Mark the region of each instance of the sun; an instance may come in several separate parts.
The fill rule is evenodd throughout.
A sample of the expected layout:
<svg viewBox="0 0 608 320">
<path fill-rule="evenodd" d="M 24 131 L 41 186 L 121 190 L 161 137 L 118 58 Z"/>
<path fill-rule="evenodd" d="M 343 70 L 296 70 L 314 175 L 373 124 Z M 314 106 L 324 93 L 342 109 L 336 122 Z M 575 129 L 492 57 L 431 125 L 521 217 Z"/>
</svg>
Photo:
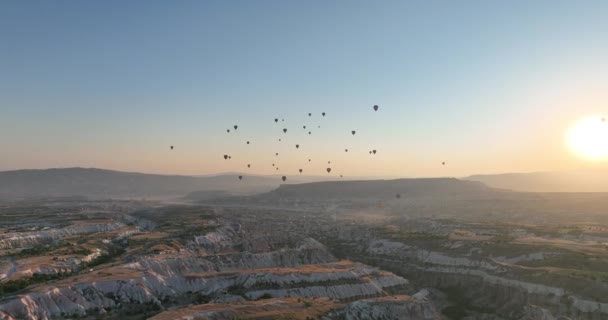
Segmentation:
<svg viewBox="0 0 608 320">
<path fill-rule="evenodd" d="M 596 116 L 585 118 L 579 121 L 568 131 L 567 140 L 570 149 L 579 156 L 592 160 L 603 160 L 608 159 L 608 121 L 605 117 Z"/>
</svg>

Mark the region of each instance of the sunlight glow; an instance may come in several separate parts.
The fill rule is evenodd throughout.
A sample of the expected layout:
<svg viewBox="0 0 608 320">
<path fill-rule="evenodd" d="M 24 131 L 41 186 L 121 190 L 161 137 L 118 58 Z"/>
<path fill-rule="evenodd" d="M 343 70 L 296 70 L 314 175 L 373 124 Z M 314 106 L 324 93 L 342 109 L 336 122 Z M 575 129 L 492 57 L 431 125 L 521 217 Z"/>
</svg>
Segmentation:
<svg viewBox="0 0 608 320">
<path fill-rule="evenodd" d="M 608 119 L 600 116 L 595 116 L 582 119 L 578 122 L 569 130 L 567 138 L 570 149 L 578 155 L 591 160 L 599 160 L 608 159 Z"/>
</svg>

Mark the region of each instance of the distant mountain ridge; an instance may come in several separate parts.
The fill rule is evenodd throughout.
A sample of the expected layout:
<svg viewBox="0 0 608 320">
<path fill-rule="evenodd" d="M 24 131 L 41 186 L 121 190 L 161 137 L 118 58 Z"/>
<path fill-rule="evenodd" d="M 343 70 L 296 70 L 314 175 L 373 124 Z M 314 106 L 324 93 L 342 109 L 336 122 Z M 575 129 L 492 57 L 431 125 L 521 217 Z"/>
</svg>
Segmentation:
<svg viewBox="0 0 608 320">
<path fill-rule="evenodd" d="M 608 171 L 602 170 L 588 170 L 586 171 L 553 172 L 510 173 L 481 175 L 475 175 L 464 178 L 466 180 L 482 182 L 492 187 L 527 192 L 608 192 Z"/>
<path fill-rule="evenodd" d="M 462 180 L 454 178 L 414 178 L 410 179 L 376 180 L 330 181 L 286 185 L 282 185 L 275 190 L 249 198 L 255 201 L 259 200 L 263 201 L 275 199 L 321 200 L 338 199 L 393 199 L 398 195 L 403 198 L 414 197 L 452 196 L 498 192 L 502 190 L 491 188 L 480 182 Z"/>
<path fill-rule="evenodd" d="M 269 191 L 277 187 L 281 183 L 280 179 L 258 176 L 246 176 L 247 183 L 238 179 L 237 175 L 229 175 L 200 177 L 173 175 L 163 175 L 116 171 L 92 168 L 59 168 L 61 169 L 20 170 L 0 172 L 0 198 L 9 199 L 17 199 L 37 197 L 51 197 L 84 196 L 92 198 L 130 198 L 178 196 L 183 196 L 196 191 L 221 191 L 239 193 L 253 193 Z"/>
</svg>

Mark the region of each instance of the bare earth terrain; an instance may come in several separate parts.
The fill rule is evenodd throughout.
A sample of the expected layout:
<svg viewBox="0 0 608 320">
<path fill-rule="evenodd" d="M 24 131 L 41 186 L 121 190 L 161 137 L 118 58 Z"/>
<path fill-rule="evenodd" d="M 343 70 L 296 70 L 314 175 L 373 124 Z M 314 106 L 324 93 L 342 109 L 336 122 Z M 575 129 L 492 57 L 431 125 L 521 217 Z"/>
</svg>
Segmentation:
<svg viewBox="0 0 608 320">
<path fill-rule="evenodd" d="M 526 194 L 491 190 L 469 183 L 459 188 L 457 181 L 432 187 L 426 181 L 421 189 L 408 180 L 398 199 L 394 194 L 400 183 L 377 184 L 367 199 L 358 194 L 366 190 L 355 186 L 332 192 L 340 183 L 297 185 L 254 196 L 235 197 L 168 204 L 154 201 L 65 199 L 25 200 L 0 204 L 0 319 L 390 319 L 608 319 L 608 227 L 600 209 L 607 198 L 602 194 L 560 194 L 561 207 L 557 211 L 554 194 Z"/>
</svg>

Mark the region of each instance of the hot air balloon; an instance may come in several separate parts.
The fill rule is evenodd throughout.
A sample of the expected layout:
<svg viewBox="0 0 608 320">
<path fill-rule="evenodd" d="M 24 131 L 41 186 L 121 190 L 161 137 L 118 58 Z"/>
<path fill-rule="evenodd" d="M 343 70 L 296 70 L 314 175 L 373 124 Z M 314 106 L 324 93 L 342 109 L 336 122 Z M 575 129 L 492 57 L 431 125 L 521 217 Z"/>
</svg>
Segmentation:
<svg viewBox="0 0 608 320">
<path fill-rule="evenodd" d="M 374 111 L 377 111 L 379 107 L 377 106 L 379 105 L 374 105 L 373 107 Z"/>
<path fill-rule="evenodd" d="M 311 162 L 311 159 L 308 159 L 309 162 Z"/>
<path fill-rule="evenodd" d="M 277 172 L 279 169 L 277 166 L 276 168 Z"/>
<path fill-rule="evenodd" d="M 228 155 L 224 155 L 224 158 L 225 160 L 228 159 Z"/>
<path fill-rule="evenodd" d="M 396 199 L 397 197 L 398 199 L 402 197 L 401 196 L 398 192 L 396 195 Z"/>
<path fill-rule="evenodd" d="M 280 119 L 276 118 L 274 119 L 275 123 L 278 123 L 278 120 Z"/>
<path fill-rule="evenodd" d="M 170 149 L 173 150 L 174 148 L 174 146 L 170 146 Z"/>
<path fill-rule="evenodd" d="M 236 131 L 238 128 L 238 127 L 239 126 L 235 125 L 233 126 Z"/>
<path fill-rule="evenodd" d="M 345 152 L 348 152 L 348 149 L 345 149 Z"/>
<path fill-rule="evenodd" d="M 369 151 L 369 154 L 372 154 L 372 151 Z"/>
<path fill-rule="evenodd" d="M 340 178 L 343 178 L 343 175 L 341 173 Z"/>
<path fill-rule="evenodd" d="M 251 166 L 250 164 L 247 165 L 249 169 Z"/>
<path fill-rule="evenodd" d="M 445 165 L 445 162 L 442 162 L 442 165 Z"/>
<path fill-rule="evenodd" d="M 282 119 L 281 121 L 284 122 L 286 120 Z"/>
<path fill-rule="evenodd" d="M 309 130 L 308 134 L 311 135 L 311 132 Z"/>
<path fill-rule="evenodd" d="M 327 114 L 324 112 L 322 112 L 322 116 L 325 116 Z"/>
<path fill-rule="evenodd" d="M 328 160 L 328 164 L 331 164 L 330 160 L 329 162 Z"/>
<path fill-rule="evenodd" d="M 230 129 L 227 129 L 227 132 L 230 133 Z"/>
<path fill-rule="evenodd" d="M 313 114 L 312 113 L 308 113 L 309 117 Z"/>
<path fill-rule="evenodd" d="M 245 143 L 250 144 L 250 142 L 248 141 Z"/>
<path fill-rule="evenodd" d="M 329 173 L 331 172 L 331 168 L 328 167 L 326 170 L 328 174 Z"/>
<path fill-rule="evenodd" d="M 272 166 L 274 167 L 275 165 L 273 162 Z"/>
<path fill-rule="evenodd" d="M 296 144 L 296 148 L 299 148 L 299 144 Z"/>
<path fill-rule="evenodd" d="M 243 176 L 241 175 L 238 176 L 239 180 L 242 180 Z"/>
<path fill-rule="evenodd" d="M 276 156 L 280 155 L 278 154 L 280 153 L 275 153 Z"/>
<path fill-rule="evenodd" d="M 299 172 L 302 173 L 304 171 L 301 169 L 299 169 Z"/>
<path fill-rule="evenodd" d="M 317 127 L 320 128 L 320 125 Z"/>
<path fill-rule="evenodd" d="M 279 137 L 278 141 L 281 142 L 281 139 Z"/>
<path fill-rule="evenodd" d="M 371 153 L 376 154 L 376 150 L 375 149 L 371 151 L 373 152 Z"/>
<path fill-rule="evenodd" d="M 282 181 L 286 181 L 287 177 L 286 179 L 286 176 L 282 176 Z"/>
<path fill-rule="evenodd" d="M 228 159 L 231 159 L 231 156 L 229 156 Z"/>
<path fill-rule="evenodd" d="M 352 130 L 354 131 L 351 131 L 352 135 L 355 135 L 356 131 Z"/>
<path fill-rule="evenodd" d="M 306 129 L 306 126 L 304 124 L 303 129 Z"/>
<path fill-rule="evenodd" d="M 285 129 L 284 127 L 283 132 L 286 133 L 287 131 L 286 127 Z"/>
</svg>

